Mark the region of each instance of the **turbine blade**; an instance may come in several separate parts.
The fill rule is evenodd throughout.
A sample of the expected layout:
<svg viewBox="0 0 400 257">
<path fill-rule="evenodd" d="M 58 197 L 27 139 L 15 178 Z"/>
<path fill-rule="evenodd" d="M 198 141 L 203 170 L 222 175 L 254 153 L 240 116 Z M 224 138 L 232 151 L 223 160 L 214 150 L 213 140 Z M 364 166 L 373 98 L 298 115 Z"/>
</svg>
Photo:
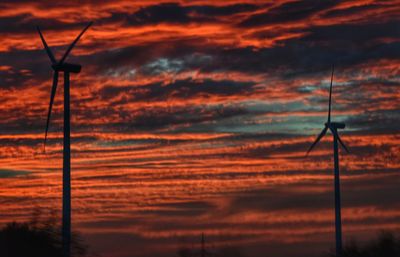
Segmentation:
<svg viewBox="0 0 400 257">
<path fill-rule="evenodd" d="M 54 73 L 53 79 L 53 83 L 51 91 L 51 95 L 50 100 L 48 113 L 47 118 L 45 134 L 44 146 L 44 150 L 45 149 L 47 138 L 48 131 L 49 127 L 50 120 L 52 108 L 55 96 L 58 83 L 58 73 L 56 70 Z"/>
<path fill-rule="evenodd" d="M 349 152 L 349 151 L 347 147 L 346 147 L 344 143 L 341 139 L 338 133 L 336 131 L 336 136 L 340 144 L 345 150 L 348 154 Z"/>
<path fill-rule="evenodd" d="M 331 83 L 330 84 L 329 99 L 329 103 L 328 118 L 328 123 L 330 123 L 331 119 L 331 101 L 332 91 L 333 81 L 334 69 L 334 65 L 332 65 Z"/>
<path fill-rule="evenodd" d="M 73 48 L 79 40 L 81 37 L 85 32 L 92 24 L 94 22 L 90 22 L 82 31 L 73 42 L 68 48 L 59 63 L 63 63 Z"/>
<path fill-rule="evenodd" d="M 48 46 L 45 40 L 43 35 L 42 34 L 40 29 L 38 25 L 37 28 L 37 30 L 39 34 L 45 49 L 52 63 L 52 64 L 56 64 L 56 60 L 52 52 L 51 51 L 51 50 Z"/>
<path fill-rule="evenodd" d="M 308 150 L 306 156 L 308 156 L 308 155 L 315 146 L 326 133 L 328 128 L 326 125 L 325 127 L 321 132 L 317 138 Z"/>
</svg>

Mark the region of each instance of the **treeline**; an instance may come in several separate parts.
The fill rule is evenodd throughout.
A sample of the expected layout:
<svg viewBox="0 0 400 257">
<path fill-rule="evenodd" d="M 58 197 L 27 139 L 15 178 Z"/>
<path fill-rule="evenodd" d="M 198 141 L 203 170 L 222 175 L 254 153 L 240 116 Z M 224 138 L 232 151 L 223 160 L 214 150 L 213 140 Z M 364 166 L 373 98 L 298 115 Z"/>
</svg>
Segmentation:
<svg viewBox="0 0 400 257">
<path fill-rule="evenodd" d="M 400 237 L 389 231 L 384 231 L 379 233 L 377 237 L 374 239 L 364 243 L 360 243 L 355 240 L 351 240 L 350 242 L 345 245 L 341 257 L 400 257 Z M 250 257 L 252 256 L 247 256 L 237 248 L 227 248 L 208 250 L 210 249 L 201 249 L 201 246 L 197 249 L 182 247 L 177 252 L 177 257 Z M 331 250 L 326 253 L 321 255 L 321 257 L 336 257 L 335 251 Z"/>
<path fill-rule="evenodd" d="M 393 233 L 386 231 L 385 232 L 381 232 L 377 238 L 366 243 L 361 244 L 353 240 L 344 247 L 343 252 L 341 257 L 400 257 L 400 237 L 396 237 Z M 335 253 L 331 253 L 327 255 L 330 257 L 335 257 Z"/>
<path fill-rule="evenodd" d="M 40 221 L 35 220 L 30 222 L 17 223 L 17 222 L 8 223 L 0 229 L 0 257 L 62 257 L 61 229 L 54 220 Z M 344 247 L 342 257 L 400 257 L 400 238 L 395 236 L 395 234 L 390 232 L 382 232 L 375 239 L 363 244 L 357 242 L 353 240 Z M 179 257 L 245 257 L 239 248 L 231 247 L 216 249 L 199 248 L 195 249 L 183 247 L 177 251 L 176 256 Z M 73 233 L 71 249 L 71 257 L 88 257 L 88 248 L 80 238 L 79 234 Z M 322 255 L 322 257 L 336 257 L 332 250 L 332 252 Z"/>
</svg>

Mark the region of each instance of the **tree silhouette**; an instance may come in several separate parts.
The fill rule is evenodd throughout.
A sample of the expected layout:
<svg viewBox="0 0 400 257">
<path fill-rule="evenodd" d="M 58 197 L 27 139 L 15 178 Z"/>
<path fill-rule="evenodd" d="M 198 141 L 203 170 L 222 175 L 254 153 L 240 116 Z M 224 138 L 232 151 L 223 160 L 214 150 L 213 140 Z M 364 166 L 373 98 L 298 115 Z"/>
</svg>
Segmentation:
<svg viewBox="0 0 400 257">
<path fill-rule="evenodd" d="M 183 247 L 179 249 L 177 253 L 178 257 L 190 257 L 194 256 L 193 251 L 190 249 L 186 247 Z"/>
<path fill-rule="evenodd" d="M 61 234 L 61 229 L 50 222 L 38 224 L 36 220 L 35 223 L 19 223 L 13 222 L 8 224 L 0 230 L 0 256 L 5 257 L 63 257 Z M 77 234 L 74 234 L 72 242 L 72 248 L 71 257 L 80 257 L 86 255 L 86 248 L 82 243 Z"/>
<path fill-rule="evenodd" d="M 344 247 L 343 252 L 341 257 L 400 257 L 400 239 L 395 237 L 394 233 L 388 232 L 382 232 L 375 241 L 372 241 L 364 245 L 360 245 L 355 241 L 351 242 Z M 333 252 L 328 255 L 334 257 L 335 255 Z"/>
</svg>

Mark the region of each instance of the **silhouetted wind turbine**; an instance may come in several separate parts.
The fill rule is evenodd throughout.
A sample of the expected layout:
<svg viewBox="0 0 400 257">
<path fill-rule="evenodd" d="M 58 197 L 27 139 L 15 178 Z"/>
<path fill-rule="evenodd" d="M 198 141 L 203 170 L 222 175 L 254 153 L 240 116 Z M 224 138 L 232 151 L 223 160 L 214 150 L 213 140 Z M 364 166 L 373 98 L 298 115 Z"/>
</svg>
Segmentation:
<svg viewBox="0 0 400 257">
<path fill-rule="evenodd" d="M 203 233 L 202 233 L 201 238 L 201 242 L 200 257 L 204 257 L 212 255 L 206 250 L 205 234 Z"/>
<path fill-rule="evenodd" d="M 48 46 L 38 26 L 37 29 L 45 49 L 51 61 L 51 66 L 54 71 L 52 87 L 46 126 L 44 146 L 46 145 L 47 135 L 50 121 L 51 113 L 58 82 L 58 78 L 59 72 L 64 72 L 64 123 L 63 130 L 64 134 L 63 143 L 63 194 L 62 217 L 62 243 L 64 255 L 66 257 L 70 257 L 71 246 L 71 196 L 70 173 L 70 73 L 79 73 L 81 70 L 81 65 L 73 64 L 64 62 L 73 48 L 84 33 L 92 24 L 92 22 L 90 22 L 77 37 L 68 48 L 62 58 L 57 62 L 52 52 Z"/>
<path fill-rule="evenodd" d="M 201 257 L 205 257 L 206 256 L 205 241 L 204 233 L 202 233 L 201 244 Z"/>
<path fill-rule="evenodd" d="M 333 82 L 334 66 L 332 66 L 332 70 L 330 87 L 329 96 L 329 101 L 328 118 L 324 128 L 311 146 L 307 152 L 307 156 L 314 147 L 326 133 L 329 128 L 333 136 L 333 141 L 334 163 L 334 179 L 335 201 L 335 220 L 336 242 L 336 256 L 340 257 L 342 252 L 342 238 L 341 215 L 341 208 L 340 185 L 339 163 L 338 148 L 338 141 L 343 148 L 344 148 L 346 152 L 349 152 L 347 148 L 341 139 L 339 135 L 337 129 L 345 129 L 345 123 L 331 122 L 331 118 L 332 88 Z"/>
</svg>

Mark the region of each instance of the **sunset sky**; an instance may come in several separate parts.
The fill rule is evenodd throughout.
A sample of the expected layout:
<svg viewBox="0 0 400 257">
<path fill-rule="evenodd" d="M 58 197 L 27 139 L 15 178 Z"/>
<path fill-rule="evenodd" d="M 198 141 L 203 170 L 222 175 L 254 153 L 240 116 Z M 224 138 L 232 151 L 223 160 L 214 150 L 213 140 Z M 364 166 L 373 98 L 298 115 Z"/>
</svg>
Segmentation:
<svg viewBox="0 0 400 257">
<path fill-rule="evenodd" d="M 347 124 L 341 134 L 351 153 L 341 152 L 343 241 L 372 239 L 382 229 L 400 232 L 400 2 L 395 0 L 300 1 L 202 0 L 185 1 L 139 0 L 57 1 L 1 0 L 0 9 L 0 227 L 9 221 L 30 221 L 33 212 L 40 210 L 43 216 L 61 215 L 63 94 L 61 75 L 45 154 L 43 150 L 44 133 L 53 72 L 36 30 L 38 24 L 57 58 L 61 57 L 68 46 L 90 20 L 94 22 L 68 58 L 68 62 L 82 64 L 82 73 L 71 75 L 72 197 L 72 229 L 80 232 L 91 251 L 102 257 L 175 256 L 181 246 L 197 247 L 203 232 L 211 249 L 236 248 L 249 257 L 308 257 L 319 256 L 334 246 L 334 218 L 332 137 L 329 133 L 307 159 L 304 154 L 326 121 L 331 67 L 335 63 L 333 102 L 333 119 Z"/>
</svg>

